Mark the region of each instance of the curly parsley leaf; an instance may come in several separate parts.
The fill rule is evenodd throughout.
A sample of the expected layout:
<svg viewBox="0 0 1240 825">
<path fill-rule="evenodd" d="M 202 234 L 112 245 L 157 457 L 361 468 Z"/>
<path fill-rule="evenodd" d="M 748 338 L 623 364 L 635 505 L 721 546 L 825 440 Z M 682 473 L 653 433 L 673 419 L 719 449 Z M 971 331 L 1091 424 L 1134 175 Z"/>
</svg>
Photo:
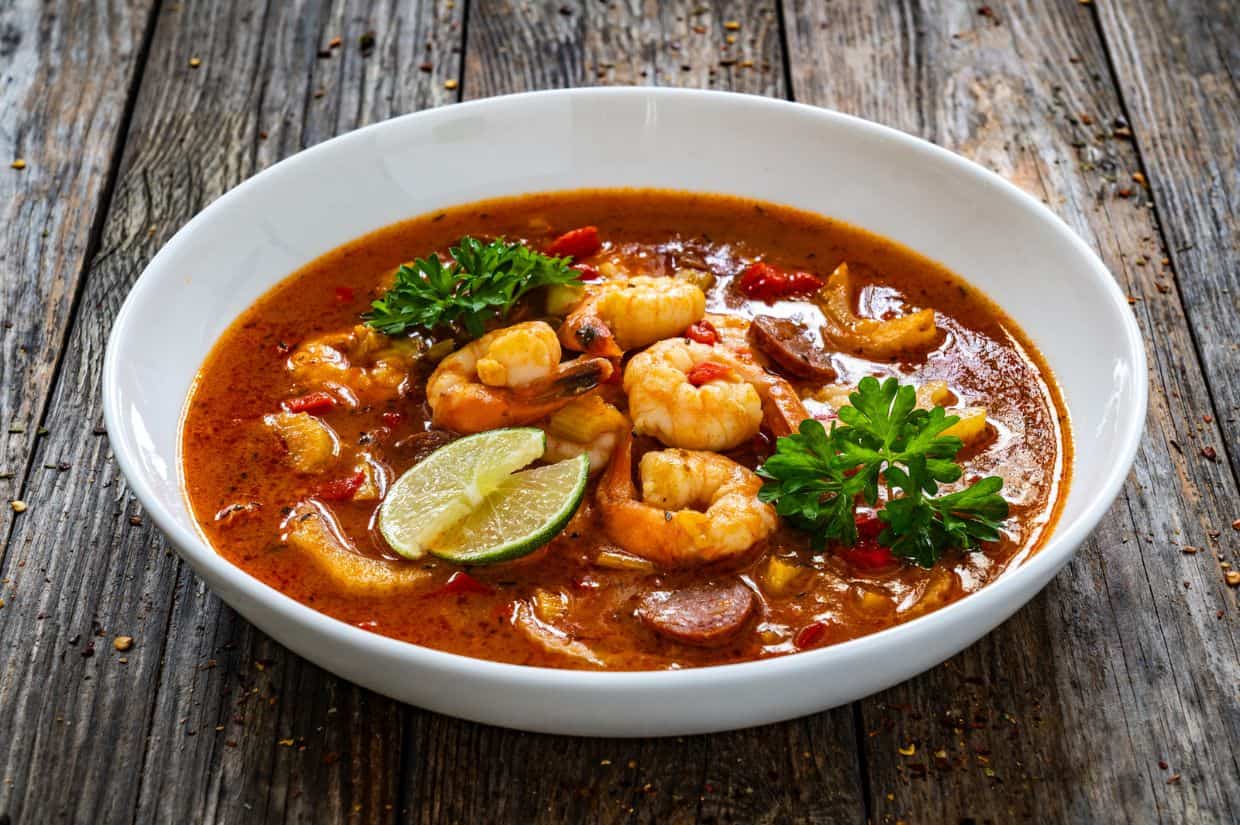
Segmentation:
<svg viewBox="0 0 1240 825">
<path fill-rule="evenodd" d="M 399 267 L 394 286 L 379 299 L 363 317 L 368 325 L 391 336 L 413 328 L 431 330 L 444 327 L 459 327 L 472 337 L 482 336 L 487 320 L 504 318 L 525 294 L 539 287 L 577 282 L 581 273 L 569 266 L 569 259 L 546 256 L 518 243 L 508 243 L 501 238 L 485 243 L 467 235 L 449 250 L 450 261 L 446 262 L 435 255 Z"/>
<path fill-rule="evenodd" d="M 947 548 L 975 549 L 983 542 L 997 540 L 1009 506 L 999 493 L 1003 481 L 997 477 L 986 477 L 957 492 L 936 496 L 940 485 L 959 481 L 963 471 L 954 459 L 963 444 L 957 437 L 941 435 L 959 420 L 940 407 L 929 410 L 917 409 L 914 387 L 901 385 L 892 377 L 881 383 L 869 377 L 863 379 L 829 431 L 816 419 L 803 422 L 798 433 L 777 439 L 775 451 L 757 471 L 764 480 L 759 499 L 774 504 L 778 513 L 796 527 L 809 532 L 815 549 L 822 549 L 829 541 L 851 546 L 857 542 L 856 513 L 858 497 L 872 507 L 880 501 L 880 484 L 887 488 L 886 500 L 878 515 L 885 526 L 878 540 L 897 556 L 930 568 Z"/>
</svg>

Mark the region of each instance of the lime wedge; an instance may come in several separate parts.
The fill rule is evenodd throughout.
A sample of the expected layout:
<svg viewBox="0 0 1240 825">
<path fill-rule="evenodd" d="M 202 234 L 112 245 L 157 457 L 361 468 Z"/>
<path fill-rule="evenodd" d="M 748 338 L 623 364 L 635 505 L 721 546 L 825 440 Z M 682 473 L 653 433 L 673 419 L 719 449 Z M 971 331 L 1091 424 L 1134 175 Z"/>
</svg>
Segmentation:
<svg viewBox="0 0 1240 825">
<path fill-rule="evenodd" d="M 516 471 L 542 456 L 545 445 L 545 434 L 537 428 L 511 428 L 485 432 L 459 439 L 435 451 L 400 477 L 390 489 L 379 510 L 378 527 L 384 538 L 397 553 L 409 559 L 418 559 L 427 552 L 429 541 L 467 516 Z"/>
<path fill-rule="evenodd" d="M 522 471 L 510 476 L 463 519 L 449 527 L 430 542 L 429 551 L 437 556 L 459 564 L 489 564 L 526 555 L 550 541 L 569 521 L 577 509 L 585 493 L 589 470 L 588 456 L 582 455 L 555 464 Z"/>
</svg>

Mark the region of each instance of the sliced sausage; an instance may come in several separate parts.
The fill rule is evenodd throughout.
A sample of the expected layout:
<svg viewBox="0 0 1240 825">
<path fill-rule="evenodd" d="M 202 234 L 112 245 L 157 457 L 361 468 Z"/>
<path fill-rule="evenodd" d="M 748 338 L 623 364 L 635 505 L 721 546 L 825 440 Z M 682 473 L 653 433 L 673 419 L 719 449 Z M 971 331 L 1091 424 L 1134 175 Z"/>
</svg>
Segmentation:
<svg viewBox="0 0 1240 825">
<path fill-rule="evenodd" d="M 678 591 L 655 591 L 644 595 L 637 611 L 638 617 L 659 635 L 679 643 L 702 647 L 711 647 L 725 644 L 737 635 L 757 608 L 757 598 L 754 592 L 738 580 L 729 583 L 696 585 Z"/>
<path fill-rule="evenodd" d="M 803 326 L 791 319 L 769 316 L 756 316 L 750 325 L 750 335 L 754 345 L 784 371 L 796 377 L 826 382 L 835 380 L 837 374 L 828 355 L 812 341 Z"/>
</svg>

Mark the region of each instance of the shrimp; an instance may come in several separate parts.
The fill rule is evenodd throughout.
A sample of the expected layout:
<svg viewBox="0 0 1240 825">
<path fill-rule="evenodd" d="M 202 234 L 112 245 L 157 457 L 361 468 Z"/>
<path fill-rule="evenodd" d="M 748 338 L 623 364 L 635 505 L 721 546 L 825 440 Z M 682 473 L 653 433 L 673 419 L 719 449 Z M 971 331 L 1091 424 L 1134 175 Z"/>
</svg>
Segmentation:
<svg viewBox="0 0 1240 825">
<path fill-rule="evenodd" d="M 632 476 L 632 435 L 624 433 L 601 480 L 596 497 L 608 537 L 626 551 L 668 568 L 709 563 L 740 555 L 776 531 L 778 520 L 774 508 L 756 499 L 762 482 L 754 472 L 716 453 L 672 449 L 644 454 L 639 465 L 643 499 L 638 500 Z"/>
<path fill-rule="evenodd" d="M 702 319 L 705 312 L 705 295 L 699 287 L 685 280 L 665 277 L 635 276 L 627 279 L 604 282 L 593 288 L 568 316 L 559 331 L 560 340 L 567 349 L 582 351 L 592 355 L 617 358 L 629 351 L 681 333 L 690 325 Z"/>
<path fill-rule="evenodd" d="M 444 358 L 427 380 L 426 393 L 435 426 L 468 434 L 502 427 L 529 424 L 549 415 L 577 398 L 593 391 L 612 374 L 613 366 L 607 359 L 581 357 L 561 364 L 561 349 L 554 330 L 545 322 L 526 322 L 489 333 Z"/>
<path fill-rule="evenodd" d="M 663 340 L 631 358 L 622 381 L 629 400 L 629 410 L 637 434 L 654 436 L 667 446 L 704 450 L 722 451 L 737 447 L 757 435 L 764 421 L 777 437 L 793 432 L 808 415 L 797 394 L 786 381 L 763 370 L 758 364 L 743 360 L 732 349 L 680 339 Z"/>
<path fill-rule="evenodd" d="M 425 343 L 416 339 L 393 339 L 365 325 L 358 325 L 349 330 L 325 335 L 303 342 L 289 356 L 287 367 L 297 381 L 309 387 L 327 390 L 349 407 L 359 406 L 359 396 L 373 402 L 398 394 L 414 363 L 425 350 Z"/>
</svg>

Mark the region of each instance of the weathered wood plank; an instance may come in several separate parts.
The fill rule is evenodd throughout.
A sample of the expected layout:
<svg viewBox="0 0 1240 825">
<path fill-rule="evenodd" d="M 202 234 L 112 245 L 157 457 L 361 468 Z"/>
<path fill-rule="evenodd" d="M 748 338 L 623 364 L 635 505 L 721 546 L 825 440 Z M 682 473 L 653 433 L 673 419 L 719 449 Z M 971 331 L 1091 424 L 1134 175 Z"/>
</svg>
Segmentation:
<svg viewBox="0 0 1240 825">
<path fill-rule="evenodd" d="M 1134 305 L 1151 360 L 1152 399 L 1147 434 L 1123 497 L 1078 556 L 1041 597 L 1002 628 L 942 667 L 863 703 L 864 743 L 875 821 L 1151 821 L 1234 822 L 1240 716 L 1235 596 L 1224 584 L 1216 553 L 1235 556 L 1238 535 L 1228 527 L 1238 492 L 1227 467 L 1204 460 L 1192 445 L 1220 439 L 1217 424 L 1204 422 L 1212 403 L 1177 292 L 1173 290 L 1152 213 L 1130 176 L 1142 163 L 1131 144 L 1112 138 L 1109 123 L 1123 112 L 1088 8 L 1072 0 L 991 4 L 932 2 L 887 4 L 790 2 L 786 7 L 795 98 L 866 116 L 929 138 L 989 166 L 1046 201 L 1096 248 L 1129 294 L 1143 298 Z M 1180 551 L 1184 545 L 1208 548 L 1191 556 Z"/>
<path fill-rule="evenodd" d="M 781 822 L 857 822 L 863 820 L 850 710 L 844 709 L 794 722 L 723 735 L 662 740 L 602 740 L 531 735 L 414 712 L 405 796 L 420 822 Z M 613 83 L 669 84 L 733 89 L 782 97 L 784 90 L 777 10 L 767 3 L 541 3 L 475 2 L 470 6 L 463 92 L 470 98 L 534 89 Z"/>
<path fill-rule="evenodd" d="M 471 3 L 468 47 L 465 61 L 464 96 L 478 98 L 521 91 L 592 85 L 666 85 L 722 89 L 781 97 L 785 95 L 778 12 L 772 0 L 703 3 L 627 0 L 605 3 L 528 3 L 517 0 L 489 0 Z M 735 22 L 735 30 L 724 27 Z"/>
<path fill-rule="evenodd" d="M 100 371 L 104 340 L 120 302 L 150 256 L 193 214 L 243 178 L 306 144 L 367 121 L 456 98 L 443 84 L 459 72 L 460 10 L 429 3 L 307 2 L 163 4 L 117 184 L 47 413 L 48 435 L 39 441 L 34 464 L 68 462 L 71 470 L 34 470 L 24 492 L 31 509 L 17 519 L 3 569 L 5 606 L 0 612 L 0 781 L 0 817 L 16 823 L 81 822 L 393 821 L 397 815 L 404 707 L 329 676 L 269 641 L 234 615 L 173 557 L 161 535 L 143 523 L 102 437 L 90 435 L 100 418 Z M 135 637 L 134 649 L 121 653 L 111 646 L 116 633 Z M 343 44 L 319 57 L 335 35 Z"/>
<path fill-rule="evenodd" d="M 72 2 L 0 4 L 0 328 L 0 495 L 5 503 L 17 497 L 31 455 L 96 224 L 97 209 L 112 177 L 126 109 L 150 19 L 153 0 L 133 3 L 92 4 L 86 8 Z M 14 512 L 6 506 L 0 516 L 0 537 L 8 534 Z"/>
<path fill-rule="evenodd" d="M 1211 446 L 1221 458 L 1225 453 L 1236 476 L 1240 478 L 1240 341 L 1240 6 L 1230 2 L 1097 3 L 1096 12 L 1122 94 L 1126 114 L 1132 121 L 1176 279 L 1208 378 L 1223 436 L 1221 443 L 1202 438 L 1188 446 L 1195 452 Z M 1240 519 L 1240 505 L 1235 505 L 1231 517 Z"/>
</svg>

